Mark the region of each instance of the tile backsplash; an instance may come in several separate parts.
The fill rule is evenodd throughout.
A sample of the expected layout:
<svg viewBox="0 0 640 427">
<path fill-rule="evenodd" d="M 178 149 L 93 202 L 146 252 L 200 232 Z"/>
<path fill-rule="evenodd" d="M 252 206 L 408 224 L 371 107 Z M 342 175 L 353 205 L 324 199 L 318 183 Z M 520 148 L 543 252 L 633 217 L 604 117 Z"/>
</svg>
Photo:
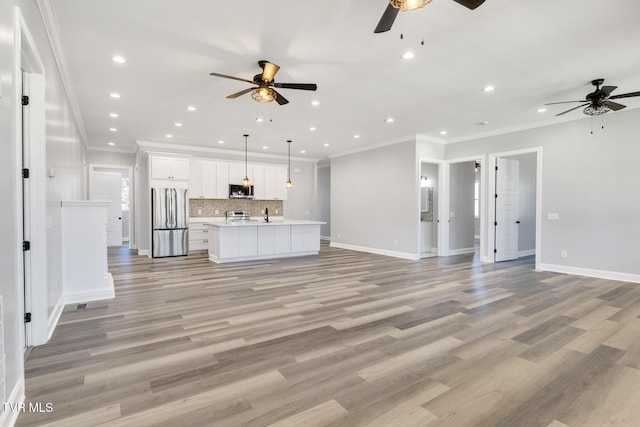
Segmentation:
<svg viewBox="0 0 640 427">
<path fill-rule="evenodd" d="M 261 216 L 264 209 L 268 207 L 270 216 L 283 216 L 283 200 L 257 200 L 235 199 L 189 199 L 189 213 L 190 217 L 225 217 L 225 211 L 238 210 L 249 211 L 251 216 Z"/>
</svg>

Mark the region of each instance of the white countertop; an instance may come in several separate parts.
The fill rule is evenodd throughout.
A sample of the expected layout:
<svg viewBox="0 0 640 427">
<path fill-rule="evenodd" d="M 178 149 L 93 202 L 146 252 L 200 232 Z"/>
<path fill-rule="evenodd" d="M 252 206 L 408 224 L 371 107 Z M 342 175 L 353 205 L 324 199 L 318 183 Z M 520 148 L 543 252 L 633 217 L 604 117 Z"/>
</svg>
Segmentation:
<svg viewBox="0 0 640 427">
<path fill-rule="evenodd" d="M 221 221 L 209 222 L 206 224 L 210 226 L 221 227 L 236 227 L 259 226 L 276 226 L 299 225 L 319 225 L 326 224 L 325 222 L 304 220 L 275 219 L 268 222 L 268 223 L 261 220 L 257 220 L 249 222 L 231 222 Z"/>
</svg>

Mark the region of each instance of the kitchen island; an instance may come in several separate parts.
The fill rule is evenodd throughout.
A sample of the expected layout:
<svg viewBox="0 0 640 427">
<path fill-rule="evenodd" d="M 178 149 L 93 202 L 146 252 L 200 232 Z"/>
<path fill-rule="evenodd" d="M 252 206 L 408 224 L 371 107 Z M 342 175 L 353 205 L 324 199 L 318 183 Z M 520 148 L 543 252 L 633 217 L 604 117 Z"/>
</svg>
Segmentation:
<svg viewBox="0 0 640 427">
<path fill-rule="evenodd" d="M 209 231 L 208 252 L 210 260 L 217 263 L 305 256 L 318 254 L 320 247 L 320 227 L 324 222 L 300 220 L 276 220 L 268 222 L 254 220 L 243 222 L 212 222 L 207 224 Z"/>
</svg>

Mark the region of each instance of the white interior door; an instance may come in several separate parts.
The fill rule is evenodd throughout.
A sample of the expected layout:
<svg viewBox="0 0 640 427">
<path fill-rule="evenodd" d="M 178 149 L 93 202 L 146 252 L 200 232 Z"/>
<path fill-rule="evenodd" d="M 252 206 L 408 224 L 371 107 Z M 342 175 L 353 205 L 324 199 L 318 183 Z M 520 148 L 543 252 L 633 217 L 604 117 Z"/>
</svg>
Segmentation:
<svg viewBox="0 0 640 427">
<path fill-rule="evenodd" d="M 118 172 L 94 171 L 92 175 L 92 181 L 90 184 L 90 200 L 110 200 L 111 202 L 108 208 L 107 219 L 107 246 L 122 246 L 122 174 Z"/>
<path fill-rule="evenodd" d="M 518 214 L 519 170 L 519 161 L 502 158 L 496 158 L 495 225 L 495 262 L 518 259 Z"/>
</svg>

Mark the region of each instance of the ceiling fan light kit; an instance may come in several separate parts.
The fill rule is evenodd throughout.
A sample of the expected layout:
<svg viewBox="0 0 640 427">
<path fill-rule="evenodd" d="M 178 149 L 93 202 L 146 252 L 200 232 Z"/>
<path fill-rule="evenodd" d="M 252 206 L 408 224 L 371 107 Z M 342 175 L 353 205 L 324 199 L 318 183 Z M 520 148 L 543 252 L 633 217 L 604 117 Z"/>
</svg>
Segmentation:
<svg viewBox="0 0 640 427">
<path fill-rule="evenodd" d="M 270 88 L 266 87 L 260 87 L 253 90 L 251 95 L 254 100 L 261 103 L 266 103 L 274 101 L 276 98 L 276 94 L 274 90 Z"/>
<path fill-rule="evenodd" d="M 373 33 L 379 33 L 389 31 L 393 25 L 399 11 L 409 11 L 423 8 L 433 0 L 388 0 L 389 2 Z M 475 9 L 485 2 L 485 0 L 453 0 L 457 3 L 471 10 Z"/>
<path fill-rule="evenodd" d="M 591 84 L 597 88 L 594 91 L 586 95 L 584 100 L 553 102 L 544 105 L 553 105 L 571 103 L 579 103 L 581 104 L 555 115 L 560 116 L 583 107 L 583 114 L 593 116 L 602 115 L 611 111 L 617 111 L 627 107 L 626 106 L 610 100 L 616 99 L 634 97 L 640 96 L 640 92 L 632 92 L 611 96 L 612 92 L 617 89 L 617 86 L 601 86 L 604 82 L 603 78 L 591 80 Z"/>
<path fill-rule="evenodd" d="M 417 9 L 422 8 L 433 0 L 389 0 L 389 2 L 394 8 L 399 9 L 404 11 Z"/>
</svg>

